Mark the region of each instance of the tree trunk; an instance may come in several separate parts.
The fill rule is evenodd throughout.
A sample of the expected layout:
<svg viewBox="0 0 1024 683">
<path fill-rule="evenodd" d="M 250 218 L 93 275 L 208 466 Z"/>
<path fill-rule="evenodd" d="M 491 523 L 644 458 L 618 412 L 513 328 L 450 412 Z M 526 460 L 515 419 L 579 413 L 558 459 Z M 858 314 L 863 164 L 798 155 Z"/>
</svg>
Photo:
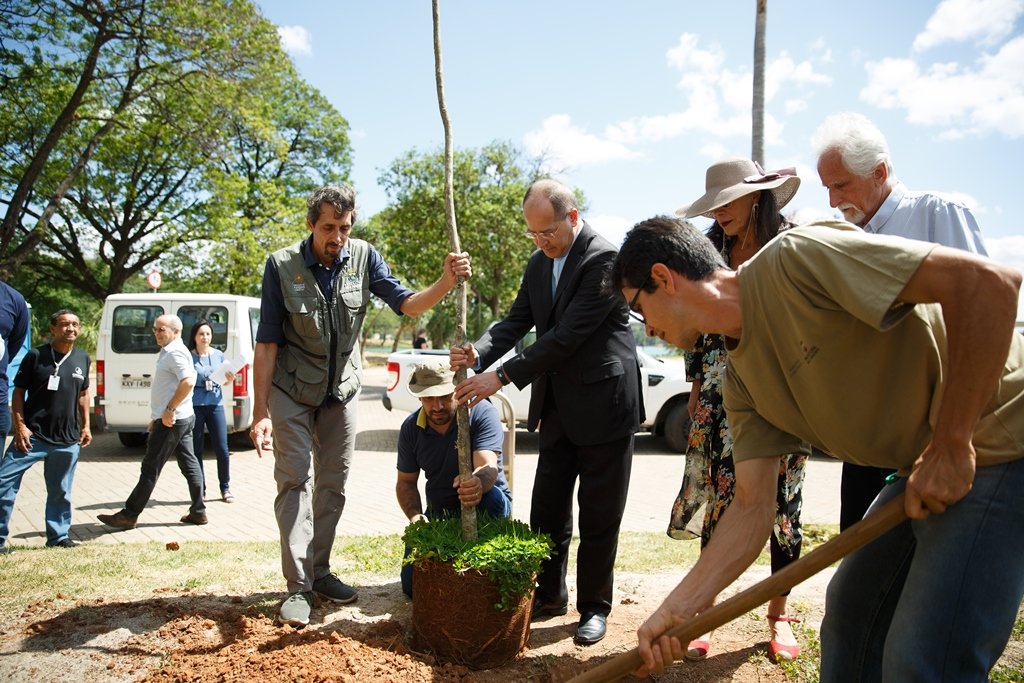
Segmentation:
<svg viewBox="0 0 1024 683">
<path fill-rule="evenodd" d="M 453 183 L 453 168 L 454 158 L 451 126 L 445 101 L 440 30 L 439 0 L 432 0 L 433 37 L 435 65 L 435 77 L 439 108 L 444 130 L 444 186 L 446 222 L 451 252 L 461 252 L 455 213 Z M 470 450 L 468 407 L 462 404 L 457 409 L 457 423 L 458 429 L 457 444 L 460 479 L 465 480 L 472 476 L 472 456 Z M 465 342 L 467 297 L 465 281 L 460 277 L 456 290 L 456 326 L 454 343 L 459 346 Z M 464 540 L 475 540 L 477 536 L 476 508 L 462 507 L 462 527 Z M 456 383 L 463 381 L 467 373 L 465 369 L 460 369 L 456 376 Z"/>
<path fill-rule="evenodd" d="M 753 92 L 752 103 L 752 160 L 764 166 L 764 113 L 765 105 L 764 101 L 765 87 L 765 43 L 767 0 L 756 0 L 756 14 L 754 48 Z"/>
<path fill-rule="evenodd" d="M 95 38 L 86 56 L 76 88 L 29 163 L 12 195 L 0 229 L 0 253 L 6 253 L 14 240 L 24 207 L 30 192 L 57 144 L 73 121 L 86 93 L 93 82 L 100 51 L 114 36 L 105 30 L 105 21 L 99 25 Z M 37 233 L 45 230 L 53 211 L 48 209 L 48 215 L 39 221 L 33 233 L 11 261 L 3 264 L 2 275 L 7 280 L 27 254 L 36 248 L 42 235 Z M 64 192 L 57 192 L 50 204 L 61 201 Z M 70 186 L 70 182 L 63 182 L 62 187 Z M 76 171 L 70 180 L 77 176 Z"/>
</svg>

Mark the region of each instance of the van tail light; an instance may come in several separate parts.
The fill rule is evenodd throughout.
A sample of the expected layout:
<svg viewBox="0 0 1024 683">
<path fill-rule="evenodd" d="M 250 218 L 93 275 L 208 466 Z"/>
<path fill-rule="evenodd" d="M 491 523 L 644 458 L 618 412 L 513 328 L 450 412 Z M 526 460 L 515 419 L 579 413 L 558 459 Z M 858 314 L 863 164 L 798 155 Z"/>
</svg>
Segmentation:
<svg viewBox="0 0 1024 683">
<path fill-rule="evenodd" d="M 249 375 L 250 365 L 245 365 L 236 373 L 233 384 L 234 397 L 246 396 L 248 392 Z"/>
<path fill-rule="evenodd" d="M 392 361 L 387 363 L 388 376 L 387 385 L 387 391 L 391 391 L 395 389 L 400 379 L 400 363 Z"/>
<path fill-rule="evenodd" d="M 96 396 L 101 398 L 105 397 L 105 360 L 96 360 L 95 364 L 96 374 Z"/>
</svg>

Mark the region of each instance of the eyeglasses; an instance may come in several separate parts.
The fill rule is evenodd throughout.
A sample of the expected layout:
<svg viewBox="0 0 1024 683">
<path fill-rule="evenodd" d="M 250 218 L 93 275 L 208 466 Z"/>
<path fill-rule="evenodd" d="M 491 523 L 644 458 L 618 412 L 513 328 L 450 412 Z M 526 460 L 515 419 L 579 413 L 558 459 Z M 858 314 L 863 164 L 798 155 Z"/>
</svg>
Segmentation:
<svg viewBox="0 0 1024 683">
<path fill-rule="evenodd" d="M 628 304 L 629 314 L 641 323 L 646 325 L 646 321 L 642 312 L 636 310 L 636 305 L 640 294 L 650 282 L 651 277 L 649 273 L 648 275 L 638 289 Z"/>
<path fill-rule="evenodd" d="M 559 231 L 566 217 L 563 217 L 561 220 L 557 221 L 555 227 L 542 231 L 535 232 L 527 230 L 525 236 L 535 241 L 539 240 L 548 241 Z"/>
<path fill-rule="evenodd" d="M 157 333 L 161 333 L 166 332 L 170 330 L 171 329 L 165 326 L 161 326 L 159 327 L 155 327 L 154 326 L 153 331 Z"/>
</svg>

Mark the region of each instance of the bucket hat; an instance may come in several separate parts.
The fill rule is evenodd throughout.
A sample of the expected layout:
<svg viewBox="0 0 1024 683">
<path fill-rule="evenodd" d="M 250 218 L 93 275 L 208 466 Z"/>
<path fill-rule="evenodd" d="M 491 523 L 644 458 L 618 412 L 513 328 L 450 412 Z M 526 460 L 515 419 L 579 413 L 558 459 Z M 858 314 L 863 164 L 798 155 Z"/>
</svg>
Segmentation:
<svg viewBox="0 0 1024 683">
<path fill-rule="evenodd" d="M 739 158 L 733 158 L 717 162 L 708 168 L 706 174 L 706 192 L 694 202 L 678 209 L 676 215 L 686 218 L 690 218 L 700 215 L 712 218 L 711 212 L 743 196 L 762 190 L 771 190 L 780 209 L 788 203 L 795 194 L 800 184 L 795 168 L 789 168 L 766 172 L 755 161 Z"/>
<path fill-rule="evenodd" d="M 454 374 L 448 367 L 437 364 L 418 364 L 414 368 L 409 380 L 408 389 L 413 396 L 421 398 L 444 396 L 455 392 Z"/>
</svg>

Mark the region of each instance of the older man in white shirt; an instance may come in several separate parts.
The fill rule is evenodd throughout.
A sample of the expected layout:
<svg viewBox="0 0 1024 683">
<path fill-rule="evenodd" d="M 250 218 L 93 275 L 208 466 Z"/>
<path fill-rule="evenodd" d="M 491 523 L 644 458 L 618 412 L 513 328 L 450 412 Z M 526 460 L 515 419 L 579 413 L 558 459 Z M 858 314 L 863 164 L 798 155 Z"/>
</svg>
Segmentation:
<svg viewBox="0 0 1024 683">
<path fill-rule="evenodd" d="M 829 116 L 820 126 L 812 140 L 818 154 L 817 170 L 822 183 L 829 193 L 830 206 L 840 210 L 845 218 L 870 233 L 893 235 L 944 245 L 984 256 L 988 255 L 976 220 L 968 208 L 954 199 L 931 192 L 910 191 L 894 174 L 887 142 L 880 130 L 862 114 L 846 112 Z M 844 529 L 859 521 L 884 484 L 891 471 L 844 463 L 842 476 L 840 526 Z"/>
</svg>

